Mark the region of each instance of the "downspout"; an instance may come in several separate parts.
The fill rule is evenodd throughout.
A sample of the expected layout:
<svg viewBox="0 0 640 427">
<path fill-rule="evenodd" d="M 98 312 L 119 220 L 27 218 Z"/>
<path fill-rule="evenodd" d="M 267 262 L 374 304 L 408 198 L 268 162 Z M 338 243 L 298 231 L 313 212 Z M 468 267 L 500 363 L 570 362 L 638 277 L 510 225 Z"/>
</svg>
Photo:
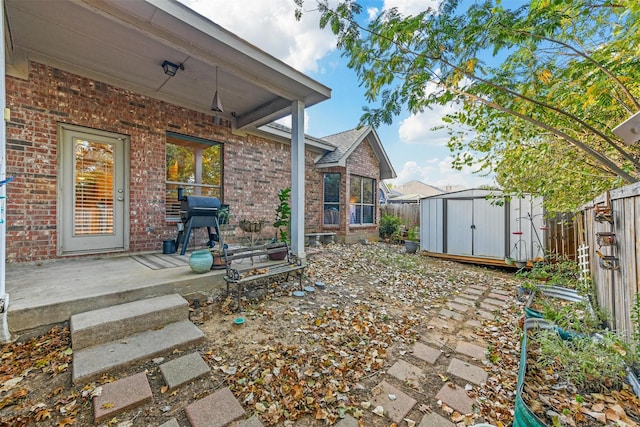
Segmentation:
<svg viewBox="0 0 640 427">
<path fill-rule="evenodd" d="M 0 342 L 4 343 L 10 341 L 10 334 L 8 328 L 7 314 L 9 303 L 9 296 L 6 292 L 5 281 L 6 253 L 6 204 L 6 185 L 0 185 L 0 205 L 5 207 L 0 209 L 0 317 Z M 6 177 L 6 83 L 5 60 L 5 7 L 4 0 L 0 0 L 0 75 L 1 79 L 0 84 L 0 110 L 4 114 L 0 121 L 0 181 L 4 181 Z"/>
<path fill-rule="evenodd" d="M 301 100 L 292 101 L 292 122 L 291 145 L 291 251 L 300 258 L 305 258 L 304 247 L 304 234 L 305 224 L 304 220 L 305 210 L 305 149 L 304 126 L 304 104 Z"/>
</svg>

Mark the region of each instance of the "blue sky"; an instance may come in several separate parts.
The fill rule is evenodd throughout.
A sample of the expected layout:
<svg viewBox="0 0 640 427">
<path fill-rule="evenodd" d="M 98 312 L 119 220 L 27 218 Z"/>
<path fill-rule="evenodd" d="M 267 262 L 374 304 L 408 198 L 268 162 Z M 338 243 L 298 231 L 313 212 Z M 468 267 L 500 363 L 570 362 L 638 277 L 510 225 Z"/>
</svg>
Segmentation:
<svg viewBox="0 0 640 427">
<path fill-rule="evenodd" d="M 364 90 L 360 85 L 354 72 L 346 66 L 347 61 L 335 47 L 335 37 L 327 30 L 320 30 L 318 24 L 318 13 L 311 10 L 316 0 L 306 0 L 304 18 L 298 23 L 294 17 L 295 4 L 293 0 L 180 0 L 184 4 L 230 31 L 332 89 L 332 99 L 306 109 L 305 131 L 312 136 L 321 137 L 351 129 L 357 126 L 365 105 Z M 397 117 L 392 125 L 378 128 L 377 132 L 398 176 L 391 184 L 399 185 L 414 179 L 439 187 L 452 186 L 477 187 L 484 184 L 493 184 L 490 178 L 472 174 L 471 170 L 457 171 L 450 169 L 451 157 L 446 145 L 447 139 L 446 131 L 433 132 L 429 129 L 442 123 L 439 119 L 452 108 L 445 106 L 413 116 L 406 112 Z M 366 0 L 360 2 L 370 15 L 382 9 L 396 7 L 404 14 L 414 14 L 436 4 L 434 0 Z"/>
</svg>

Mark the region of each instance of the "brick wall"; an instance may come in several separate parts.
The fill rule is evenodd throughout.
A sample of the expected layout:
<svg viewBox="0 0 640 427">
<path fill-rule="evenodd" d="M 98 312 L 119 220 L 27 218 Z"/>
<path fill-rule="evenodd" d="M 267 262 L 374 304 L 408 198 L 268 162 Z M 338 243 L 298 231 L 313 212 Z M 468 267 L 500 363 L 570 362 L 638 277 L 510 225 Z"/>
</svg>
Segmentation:
<svg viewBox="0 0 640 427">
<path fill-rule="evenodd" d="M 39 261 L 56 258 L 57 232 L 57 175 L 58 171 L 57 132 L 58 123 L 65 123 L 125 134 L 130 137 L 130 174 L 129 178 L 130 218 L 130 253 L 161 251 L 163 239 L 176 237 L 175 225 L 164 220 L 165 188 L 165 132 L 170 131 L 224 143 L 224 163 L 223 202 L 231 205 L 232 224 L 244 218 L 273 221 L 278 189 L 290 186 L 290 146 L 252 136 L 243 137 L 232 134 L 228 121 L 216 126 L 211 115 L 190 110 L 155 99 L 36 63 L 30 63 L 29 81 L 11 77 L 6 78 L 7 106 L 11 111 L 11 119 L 7 124 L 7 176 L 15 176 L 15 180 L 7 186 L 7 262 Z M 312 170 L 314 153 L 307 152 L 306 175 L 309 206 L 306 217 L 310 223 L 318 220 L 315 210 L 322 197 L 322 174 Z M 204 233 L 197 233 L 203 237 L 198 244 L 204 243 Z"/>
</svg>

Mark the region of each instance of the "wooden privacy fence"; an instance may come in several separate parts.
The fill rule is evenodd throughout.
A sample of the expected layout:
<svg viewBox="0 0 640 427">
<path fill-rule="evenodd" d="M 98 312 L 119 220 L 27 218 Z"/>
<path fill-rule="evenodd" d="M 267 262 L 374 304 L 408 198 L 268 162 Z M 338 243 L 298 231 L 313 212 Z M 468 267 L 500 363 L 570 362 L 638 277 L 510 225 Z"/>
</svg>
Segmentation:
<svg viewBox="0 0 640 427">
<path fill-rule="evenodd" d="M 588 246 L 589 265 L 590 273 L 595 285 L 597 301 L 611 316 L 611 328 L 630 337 L 634 329 L 640 327 L 632 322 L 632 308 L 640 290 L 640 264 L 639 260 L 640 250 L 640 182 L 611 191 L 595 199 L 581 209 L 583 231 L 580 235 L 580 243 Z"/>
<path fill-rule="evenodd" d="M 380 205 L 380 215 L 389 214 L 401 218 L 402 222 L 410 228 L 414 226 L 420 226 L 420 220 L 419 216 L 420 210 L 420 204 L 415 203 L 407 204 L 393 203 L 395 204 L 390 204 Z"/>
</svg>

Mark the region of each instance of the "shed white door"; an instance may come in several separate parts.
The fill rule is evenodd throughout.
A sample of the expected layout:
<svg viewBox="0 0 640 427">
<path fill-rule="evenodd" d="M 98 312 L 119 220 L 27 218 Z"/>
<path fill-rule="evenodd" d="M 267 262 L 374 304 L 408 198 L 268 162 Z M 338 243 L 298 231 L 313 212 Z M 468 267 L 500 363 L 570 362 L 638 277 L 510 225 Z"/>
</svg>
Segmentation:
<svg viewBox="0 0 640 427">
<path fill-rule="evenodd" d="M 125 249 L 126 219 L 125 215 L 128 211 L 128 200 L 125 184 L 126 172 L 127 138 L 119 135 L 68 125 L 61 125 L 59 129 L 60 141 L 60 164 L 58 182 L 58 224 L 59 250 L 60 254 L 105 252 Z"/>
<path fill-rule="evenodd" d="M 489 201 L 482 199 L 475 199 L 473 207 L 473 256 L 493 258 L 503 258 L 505 251 L 505 210 L 504 206 L 492 205 Z"/>
<path fill-rule="evenodd" d="M 448 199 L 446 205 L 446 241 L 447 243 L 446 252 L 453 255 L 473 255 L 473 200 L 464 200 Z"/>
<path fill-rule="evenodd" d="M 484 199 L 448 199 L 446 205 L 446 216 L 447 220 L 446 233 L 447 248 L 446 253 L 454 255 L 483 257 L 490 258 L 504 258 L 505 246 L 505 207 L 493 205 Z"/>
</svg>

